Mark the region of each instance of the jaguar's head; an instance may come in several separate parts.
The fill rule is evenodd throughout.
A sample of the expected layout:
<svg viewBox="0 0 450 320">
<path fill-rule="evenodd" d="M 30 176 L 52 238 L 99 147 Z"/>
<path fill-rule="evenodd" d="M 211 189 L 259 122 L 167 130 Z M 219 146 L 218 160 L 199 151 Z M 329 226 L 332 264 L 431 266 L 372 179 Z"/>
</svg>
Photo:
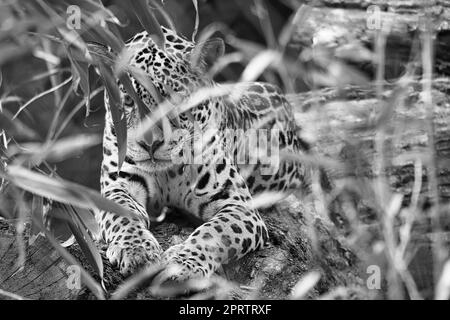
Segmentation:
<svg viewBox="0 0 450 320">
<path fill-rule="evenodd" d="M 165 99 L 173 99 L 174 95 L 180 100 L 187 98 L 194 91 L 202 87 L 211 85 L 212 81 L 206 75 L 207 69 L 224 51 L 224 45 L 221 39 L 215 38 L 196 44 L 185 39 L 169 29 L 161 27 L 161 31 L 164 39 L 161 44 L 146 32 L 142 32 L 136 35 L 127 42 L 126 47 L 129 59 L 129 65 L 141 72 L 151 84 L 153 92 L 149 92 L 140 82 L 141 79 L 131 78 L 135 90 L 141 100 L 147 108 L 148 116 L 152 115 L 161 101 Z M 190 136 L 179 132 L 191 132 L 193 128 L 192 115 L 183 113 L 171 118 L 170 124 L 173 132 L 169 139 L 164 139 L 162 121 L 155 126 L 143 137 L 136 139 L 136 134 L 139 130 L 142 118 L 142 113 L 137 105 L 130 96 L 124 90 L 122 101 L 127 120 L 128 134 L 127 155 L 135 161 L 152 163 L 153 169 L 163 169 L 171 166 L 173 162 L 171 155 L 179 153 L 184 143 L 190 140 Z"/>
<path fill-rule="evenodd" d="M 224 53 L 224 44 L 222 40 L 218 38 L 213 38 L 197 44 L 187 40 L 173 31 L 161 26 L 162 34 L 165 40 L 161 43 L 157 43 L 154 37 L 149 35 L 145 31 L 136 35 L 128 41 L 126 47 L 129 53 L 130 58 L 129 63 L 145 72 L 153 84 L 158 90 L 162 97 L 167 98 L 171 92 L 176 92 L 182 95 L 188 95 L 194 90 L 199 87 L 211 84 L 211 82 L 206 75 L 207 67 L 218 59 L 217 58 Z"/>
</svg>

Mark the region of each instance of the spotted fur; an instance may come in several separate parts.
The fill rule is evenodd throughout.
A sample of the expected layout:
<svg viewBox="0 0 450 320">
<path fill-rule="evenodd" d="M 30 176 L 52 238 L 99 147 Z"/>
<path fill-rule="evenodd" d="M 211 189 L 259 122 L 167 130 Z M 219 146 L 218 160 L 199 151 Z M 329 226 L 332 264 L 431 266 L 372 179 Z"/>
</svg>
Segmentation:
<svg viewBox="0 0 450 320">
<path fill-rule="evenodd" d="M 104 149 L 101 176 L 101 188 L 103 195 L 137 213 L 139 218 L 132 219 L 121 217 L 109 212 L 101 212 L 97 217 L 104 239 L 109 245 L 108 258 L 120 265 L 120 271 L 125 274 L 131 273 L 143 264 L 165 263 L 164 277 L 179 280 L 208 277 L 222 265 L 266 246 L 269 240 L 267 229 L 257 210 L 252 207 L 252 196 L 265 191 L 278 191 L 285 192 L 299 187 L 308 188 L 307 170 L 298 162 L 283 160 L 276 171 L 269 175 L 263 175 L 264 163 L 242 164 L 236 161 L 238 151 L 245 147 L 249 140 L 237 135 L 225 135 L 226 129 L 245 130 L 257 127 L 273 130 L 278 128 L 280 135 L 276 142 L 282 152 L 308 153 L 308 145 L 299 137 L 291 107 L 277 87 L 264 83 L 242 83 L 231 94 L 211 99 L 180 115 L 176 127 L 190 134 L 174 134 L 170 141 L 163 141 L 162 131 L 155 125 L 150 142 L 136 139 L 136 131 L 140 122 L 137 105 L 121 87 L 122 103 L 126 114 L 128 135 L 126 160 L 118 173 L 117 160 L 118 147 L 108 101 L 105 96 L 107 113 L 103 144 Z M 198 47 L 170 30 L 163 28 L 166 42 L 164 50 L 158 47 L 146 32 L 139 33 L 127 42 L 127 48 L 131 53 L 130 64 L 142 69 L 149 77 L 161 96 L 168 98 L 173 91 L 186 98 L 197 88 L 207 86 L 218 87 L 213 81 L 205 76 L 206 51 L 216 49 L 220 42 L 203 43 L 196 63 L 194 53 Z M 189 212 L 204 221 L 183 243 L 173 246 L 164 252 L 149 230 L 149 214 L 161 211 L 165 207 L 174 207 Z M 199 137 L 195 135 L 195 128 L 208 137 L 202 146 L 202 164 L 172 163 L 169 156 L 176 154 L 183 156 L 183 145 L 197 142 Z M 145 105 L 152 111 L 156 108 L 155 99 L 132 77 L 134 88 Z M 230 138 L 235 143 L 227 149 Z M 246 147 L 253 153 L 254 144 Z M 196 128 L 192 120 L 196 120 Z"/>
</svg>

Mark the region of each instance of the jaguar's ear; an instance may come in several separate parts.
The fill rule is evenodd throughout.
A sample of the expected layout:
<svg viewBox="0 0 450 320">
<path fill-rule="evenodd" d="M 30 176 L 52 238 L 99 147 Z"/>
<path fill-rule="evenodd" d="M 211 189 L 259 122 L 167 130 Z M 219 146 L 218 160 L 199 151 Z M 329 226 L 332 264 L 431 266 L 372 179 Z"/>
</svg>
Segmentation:
<svg viewBox="0 0 450 320">
<path fill-rule="evenodd" d="M 207 71 L 217 60 L 219 58 L 224 55 L 225 49 L 225 45 L 222 39 L 218 38 L 212 38 L 202 42 L 196 44 L 191 54 L 191 65 L 194 67 L 199 67 Z"/>
</svg>

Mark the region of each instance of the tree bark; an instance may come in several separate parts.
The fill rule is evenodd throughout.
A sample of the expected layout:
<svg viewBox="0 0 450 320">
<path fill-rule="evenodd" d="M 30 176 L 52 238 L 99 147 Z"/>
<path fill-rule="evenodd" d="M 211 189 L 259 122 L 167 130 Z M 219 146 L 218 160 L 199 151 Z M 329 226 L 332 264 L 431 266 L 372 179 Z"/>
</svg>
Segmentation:
<svg viewBox="0 0 450 320">
<path fill-rule="evenodd" d="M 426 27 L 425 17 L 429 17 L 430 25 L 428 26 L 435 41 L 435 60 L 434 67 L 437 74 L 448 76 L 450 72 L 450 46 L 450 5 L 447 1 L 395 0 L 374 0 L 370 1 L 350 0 L 315 0 L 307 1 L 291 0 L 293 8 L 298 8 L 302 4 L 308 4 L 305 14 L 297 23 L 295 31 L 289 44 L 290 53 L 295 58 L 306 48 L 310 48 L 314 45 L 320 44 L 328 46 L 336 59 L 349 62 L 367 75 L 373 79 L 376 68 L 373 61 L 359 56 L 358 51 L 362 48 L 374 51 L 376 40 L 381 31 L 386 34 L 386 44 L 385 75 L 386 79 L 395 79 L 404 74 L 407 63 L 415 59 L 418 52 L 420 57 L 422 32 Z"/>
<path fill-rule="evenodd" d="M 24 244 L 22 244 L 17 235 L 15 226 L 0 219 L 0 299 L 7 298 L 14 298 L 6 294 L 11 293 L 25 299 L 75 299 L 79 291 L 69 291 L 66 285 L 67 275 L 66 271 L 68 266 L 66 262 L 59 256 L 51 245 L 46 239 L 40 237 L 31 245 L 28 244 L 28 230 L 23 239 Z M 22 268 L 20 265 L 20 250 L 24 249 L 26 258 Z"/>
</svg>

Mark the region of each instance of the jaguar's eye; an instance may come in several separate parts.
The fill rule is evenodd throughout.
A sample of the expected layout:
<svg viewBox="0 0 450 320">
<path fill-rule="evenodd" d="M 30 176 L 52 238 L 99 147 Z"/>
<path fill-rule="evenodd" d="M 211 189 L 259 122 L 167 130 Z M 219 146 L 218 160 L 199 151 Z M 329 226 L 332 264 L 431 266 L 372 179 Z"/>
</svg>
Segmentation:
<svg viewBox="0 0 450 320">
<path fill-rule="evenodd" d="M 128 95 L 125 95 L 124 98 L 124 104 L 129 107 L 130 105 L 131 107 L 134 103 L 133 99 Z"/>
</svg>

